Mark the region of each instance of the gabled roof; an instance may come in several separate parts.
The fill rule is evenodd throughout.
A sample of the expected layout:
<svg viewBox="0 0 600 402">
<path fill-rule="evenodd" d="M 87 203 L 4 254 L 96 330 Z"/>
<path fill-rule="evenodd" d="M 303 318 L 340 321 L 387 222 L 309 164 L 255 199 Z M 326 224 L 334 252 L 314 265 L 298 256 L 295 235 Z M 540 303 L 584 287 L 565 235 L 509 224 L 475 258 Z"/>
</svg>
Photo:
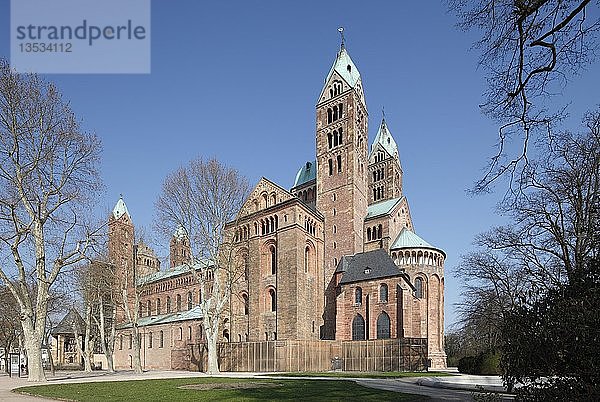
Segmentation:
<svg viewBox="0 0 600 402">
<path fill-rule="evenodd" d="M 267 194 L 268 197 L 274 193 L 278 199 L 276 204 L 284 202 L 295 197 L 287 190 L 266 178 L 262 177 L 251 192 L 249 194 L 238 214 L 238 217 L 243 217 L 252 213 L 257 212 L 254 207 L 253 200 L 263 201 L 260 198 L 261 194 Z M 261 210 L 266 209 L 262 204 L 259 209 Z M 270 208 L 273 205 L 269 205 Z"/>
<path fill-rule="evenodd" d="M 383 118 L 379 127 L 378 131 L 371 148 L 370 157 L 376 149 L 378 144 L 384 149 L 385 149 L 390 156 L 394 157 L 399 158 L 398 148 L 396 143 L 391 133 L 388 128 L 384 118 Z"/>
<path fill-rule="evenodd" d="M 359 71 L 356 66 L 353 62 L 345 48 L 346 47 L 342 47 L 336 56 L 336 59 L 333 64 L 325 80 L 325 84 L 327 84 L 334 73 L 335 72 L 343 78 L 347 83 L 350 87 L 355 88 L 354 87 L 360 79 L 360 75 Z"/>
<path fill-rule="evenodd" d="M 393 243 L 390 248 L 391 250 L 395 249 L 414 248 L 427 248 L 437 250 L 445 254 L 442 250 L 430 244 L 419 236 L 405 227 L 402 230 Z"/>
<path fill-rule="evenodd" d="M 52 335 L 57 335 L 74 334 L 73 327 L 74 322 L 80 335 L 84 334 L 83 333 L 84 327 L 84 321 L 80 315 L 75 309 L 71 309 L 63 318 L 57 326 L 51 331 Z"/>
<path fill-rule="evenodd" d="M 301 167 L 297 173 L 294 183 L 293 188 L 309 182 L 316 179 L 316 168 L 317 170 L 316 160 L 308 161 Z"/>
<path fill-rule="evenodd" d="M 203 317 L 199 306 L 196 306 L 191 309 L 186 311 L 180 312 L 171 313 L 159 315 L 143 317 L 138 318 L 137 323 L 138 327 L 143 327 L 153 325 L 164 324 L 182 321 L 202 319 Z M 119 329 L 130 328 L 132 324 L 128 323 L 119 327 Z"/>
<path fill-rule="evenodd" d="M 120 197 L 112 211 L 113 216 L 115 219 L 119 219 L 122 216 L 126 214 L 126 215 L 130 216 L 127 208 L 125 203 L 124 202 L 122 197 Z"/>
<path fill-rule="evenodd" d="M 394 207 L 405 197 L 399 197 L 397 198 L 390 199 L 378 203 L 369 205 L 367 210 L 367 214 L 365 220 L 388 214 L 394 209 Z"/>
<path fill-rule="evenodd" d="M 144 285 L 169 278 L 185 274 L 191 272 L 192 268 L 188 264 L 185 264 L 174 267 L 168 271 L 159 271 L 142 277 L 138 279 L 138 285 Z M 210 263 L 206 260 L 202 260 L 194 265 L 194 269 L 198 270 L 199 269 L 207 267 Z"/>
<path fill-rule="evenodd" d="M 344 272 L 340 284 L 365 281 L 381 278 L 400 276 L 405 275 L 404 271 L 399 268 L 393 261 L 387 252 L 383 249 L 379 249 L 368 252 L 355 254 L 354 256 L 343 256 L 335 272 Z"/>
</svg>

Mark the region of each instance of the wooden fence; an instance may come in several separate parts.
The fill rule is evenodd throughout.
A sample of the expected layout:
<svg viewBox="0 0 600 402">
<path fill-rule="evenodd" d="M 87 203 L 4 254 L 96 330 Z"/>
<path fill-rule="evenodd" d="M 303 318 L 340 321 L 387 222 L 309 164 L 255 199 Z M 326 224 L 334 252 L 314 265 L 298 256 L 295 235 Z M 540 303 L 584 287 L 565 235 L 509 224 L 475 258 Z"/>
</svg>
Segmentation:
<svg viewBox="0 0 600 402">
<path fill-rule="evenodd" d="M 358 341 L 327 341 L 295 340 L 219 343 L 219 366 L 221 371 L 266 372 L 289 372 L 338 370 L 351 371 L 421 371 L 427 368 L 427 341 L 422 338 L 403 338 L 397 339 Z M 179 352 L 177 358 L 182 364 L 177 367 L 195 371 L 205 371 L 207 355 L 205 344 L 189 345 L 187 353 Z"/>
</svg>

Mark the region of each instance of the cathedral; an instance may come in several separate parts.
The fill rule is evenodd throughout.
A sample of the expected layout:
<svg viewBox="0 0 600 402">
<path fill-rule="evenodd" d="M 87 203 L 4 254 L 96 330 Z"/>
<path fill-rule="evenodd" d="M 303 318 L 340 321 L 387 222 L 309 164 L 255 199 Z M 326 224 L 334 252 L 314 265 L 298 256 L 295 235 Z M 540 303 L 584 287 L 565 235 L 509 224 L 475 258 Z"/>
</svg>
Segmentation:
<svg viewBox="0 0 600 402">
<path fill-rule="evenodd" d="M 384 117 L 379 123 L 374 140 L 369 148 L 367 107 L 360 73 L 342 42 L 316 102 L 315 159 L 302 163 L 289 190 L 265 178 L 258 182 L 243 205 L 237 220 L 227 227 L 235 243 L 235 252 L 245 268 L 231 295 L 227 316 L 222 321 L 221 342 L 254 342 L 280 340 L 335 340 L 348 341 L 403 338 L 422 338 L 427 340 L 427 357 L 432 368 L 445 368 L 444 337 L 444 251 L 428 243 L 416 233 L 402 185 L 403 171 L 397 144 Z M 138 307 L 144 368 L 180 368 L 178 361 L 190 343 L 203 343 L 202 316 L 197 306 L 204 296 L 189 269 L 190 245 L 182 231 L 175 232 L 170 243 L 169 267 L 161 269 L 159 259 L 148 245 L 135 244 L 134 225 L 124 201 L 119 199 L 109 219 L 109 258 L 121 273 L 135 266 L 142 289 Z M 115 346 L 116 367 L 130 367 L 132 340 L 126 324 L 119 329 Z"/>
</svg>

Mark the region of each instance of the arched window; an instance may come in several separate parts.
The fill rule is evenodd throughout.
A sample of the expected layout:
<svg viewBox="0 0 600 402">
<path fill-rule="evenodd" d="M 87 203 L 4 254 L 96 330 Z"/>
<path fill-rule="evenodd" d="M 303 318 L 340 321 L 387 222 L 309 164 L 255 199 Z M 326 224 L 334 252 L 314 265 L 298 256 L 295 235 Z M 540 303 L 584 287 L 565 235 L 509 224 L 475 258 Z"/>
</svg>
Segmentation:
<svg viewBox="0 0 600 402">
<path fill-rule="evenodd" d="M 352 323 L 352 340 L 365 340 L 365 322 L 363 318 L 360 314 L 357 314 L 353 320 Z"/>
<path fill-rule="evenodd" d="M 270 258 L 271 274 L 275 275 L 277 272 L 277 260 L 276 249 L 274 245 L 270 246 Z"/>
<path fill-rule="evenodd" d="M 377 339 L 389 339 L 390 337 L 390 319 L 389 315 L 385 312 L 382 312 L 379 316 L 377 320 Z"/>
<path fill-rule="evenodd" d="M 161 330 L 159 334 L 159 348 L 163 348 L 164 344 L 164 334 L 162 330 Z"/>
<path fill-rule="evenodd" d="M 310 250 L 309 246 L 307 246 L 305 247 L 304 258 L 304 272 L 306 273 L 308 272 L 309 264 L 309 258 Z"/>
<path fill-rule="evenodd" d="M 183 338 L 183 331 L 182 327 L 179 327 L 179 340 L 182 340 Z"/>
<path fill-rule="evenodd" d="M 147 316 L 151 316 L 152 308 L 152 304 L 151 300 L 148 300 L 147 303 Z"/>
<path fill-rule="evenodd" d="M 362 302 L 362 289 L 361 287 L 357 287 L 355 290 L 355 304 L 361 304 Z"/>
<path fill-rule="evenodd" d="M 274 289 L 270 289 L 269 292 L 270 299 L 271 305 L 271 311 L 275 312 L 277 309 L 277 304 L 276 293 Z"/>
<path fill-rule="evenodd" d="M 378 225 L 377 234 L 377 238 L 380 239 L 382 238 L 382 225 L 380 224 Z"/>
<path fill-rule="evenodd" d="M 166 314 L 171 313 L 171 300 L 170 296 L 167 296 L 166 303 Z"/>
<path fill-rule="evenodd" d="M 192 309 L 193 302 L 193 298 L 192 293 L 193 292 L 189 291 L 187 297 L 187 309 L 190 310 Z"/>
<path fill-rule="evenodd" d="M 244 293 L 242 296 L 244 309 L 244 315 L 248 315 L 249 313 L 249 299 L 248 295 Z"/>
<path fill-rule="evenodd" d="M 268 203 L 267 194 L 262 194 L 262 202 L 263 208 L 267 208 L 268 207 Z"/>
<path fill-rule="evenodd" d="M 328 139 L 328 148 L 331 149 L 333 147 L 333 143 L 332 138 L 333 140 L 332 133 L 328 133 L 327 135 Z"/>
<path fill-rule="evenodd" d="M 342 159 L 341 155 L 337 155 L 337 172 L 340 173 L 342 172 Z"/>
<path fill-rule="evenodd" d="M 156 314 L 159 315 L 161 314 L 161 300 L 159 297 L 156 301 Z"/>
<path fill-rule="evenodd" d="M 152 348 L 153 346 L 153 339 L 152 332 L 149 332 L 148 335 L 148 348 Z"/>
<path fill-rule="evenodd" d="M 328 167 L 329 175 L 331 176 L 333 173 L 333 161 L 332 159 L 328 159 Z"/>
<path fill-rule="evenodd" d="M 192 327 L 190 326 L 188 326 L 188 340 L 192 340 Z"/>
<path fill-rule="evenodd" d="M 181 296 L 182 295 L 178 294 L 176 296 L 176 304 L 177 312 L 181 311 L 182 304 L 181 297 Z"/>
<path fill-rule="evenodd" d="M 379 301 L 383 303 L 387 303 L 388 301 L 388 288 L 387 284 L 383 283 L 380 287 L 379 297 L 380 299 Z"/>
<path fill-rule="evenodd" d="M 369 228 L 367 228 L 367 240 L 370 241 L 371 241 L 371 229 Z"/>
<path fill-rule="evenodd" d="M 333 119 L 333 112 L 331 108 L 328 108 L 327 111 L 327 122 L 328 124 L 332 123 Z"/>
<path fill-rule="evenodd" d="M 200 289 L 198 289 L 198 302 L 199 304 L 202 303 L 202 290 Z"/>
<path fill-rule="evenodd" d="M 422 278 L 418 277 L 415 280 L 415 297 L 419 298 L 423 298 L 424 294 L 423 293 L 423 282 Z"/>
</svg>

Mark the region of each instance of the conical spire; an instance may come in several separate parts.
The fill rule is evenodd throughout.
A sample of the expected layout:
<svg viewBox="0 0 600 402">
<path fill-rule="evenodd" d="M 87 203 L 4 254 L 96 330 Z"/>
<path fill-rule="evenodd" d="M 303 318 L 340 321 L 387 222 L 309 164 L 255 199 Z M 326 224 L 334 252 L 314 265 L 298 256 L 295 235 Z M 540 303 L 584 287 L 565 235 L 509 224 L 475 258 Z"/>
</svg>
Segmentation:
<svg viewBox="0 0 600 402">
<path fill-rule="evenodd" d="M 114 208 L 112 212 L 115 219 L 119 219 L 121 216 L 125 215 L 130 216 L 126 205 L 123 200 L 123 196 L 121 195 Z"/>
<path fill-rule="evenodd" d="M 186 238 L 187 238 L 187 236 L 185 228 L 181 225 L 180 224 L 173 234 L 173 237 L 179 240 Z"/>
<path fill-rule="evenodd" d="M 392 157 L 399 157 L 397 145 L 392 135 L 387 126 L 384 115 L 378 130 L 377 134 L 371 147 L 371 153 L 373 153 L 377 146 L 377 144 L 381 145 Z"/>
<path fill-rule="evenodd" d="M 360 79 L 360 75 L 359 71 L 354 63 L 350 57 L 342 41 L 342 45 L 330 70 L 325 80 L 325 87 L 330 80 L 334 72 L 338 73 L 346 82 L 350 87 L 354 88 Z"/>
</svg>

